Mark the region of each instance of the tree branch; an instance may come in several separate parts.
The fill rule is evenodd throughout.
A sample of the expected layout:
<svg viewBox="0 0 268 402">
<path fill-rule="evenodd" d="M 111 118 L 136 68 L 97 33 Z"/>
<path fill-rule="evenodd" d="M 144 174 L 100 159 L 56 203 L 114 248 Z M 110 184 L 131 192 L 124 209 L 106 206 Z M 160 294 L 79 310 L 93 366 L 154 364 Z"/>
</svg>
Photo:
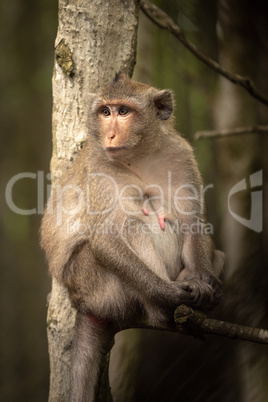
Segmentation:
<svg viewBox="0 0 268 402">
<path fill-rule="evenodd" d="M 231 136 L 238 135 L 246 134 L 259 133 L 268 133 L 268 126 L 264 125 L 257 125 L 259 126 L 239 127 L 232 129 L 217 130 L 205 131 L 200 131 L 196 132 L 194 136 L 194 140 L 198 140 L 201 138 L 215 138 Z"/>
<path fill-rule="evenodd" d="M 232 323 L 209 318 L 203 313 L 199 311 L 195 311 L 185 305 L 180 305 L 175 312 L 175 320 L 178 332 L 184 335 L 191 335 L 198 338 L 203 339 L 205 334 L 213 334 L 241 340 L 245 340 L 259 343 L 268 344 L 268 330 L 253 328 Z"/>
<path fill-rule="evenodd" d="M 140 3 L 141 8 L 148 18 L 161 28 L 167 30 L 172 34 L 189 50 L 199 59 L 215 71 L 226 78 L 233 83 L 238 85 L 244 88 L 253 97 L 265 104 L 268 105 L 268 97 L 258 91 L 251 79 L 248 77 L 244 77 L 237 74 L 232 73 L 223 68 L 216 62 L 205 55 L 197 49 L 197 47 L 187 40 L 184 34 L 181 30 L 167 14 L 162 10 L 147 0 L 141 0 Z"/>
</svg>

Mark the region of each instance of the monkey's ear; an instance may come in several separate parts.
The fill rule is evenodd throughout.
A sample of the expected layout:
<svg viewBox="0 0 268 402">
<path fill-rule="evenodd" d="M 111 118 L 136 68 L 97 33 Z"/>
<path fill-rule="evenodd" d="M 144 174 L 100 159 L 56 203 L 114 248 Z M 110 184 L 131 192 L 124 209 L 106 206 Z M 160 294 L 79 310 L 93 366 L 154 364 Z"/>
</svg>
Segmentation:
<svg viewBox="0 0 268 402">
<path fill-rule="evenodd" d="M 161 120 L 166 120 L 171 116 L 173 109 L 173 104 L 171 92 L 167 90 L 162 90 L 157 93 L 154 97 L 154 104 L 157 110 L 157 114 Z"/>
</svg>

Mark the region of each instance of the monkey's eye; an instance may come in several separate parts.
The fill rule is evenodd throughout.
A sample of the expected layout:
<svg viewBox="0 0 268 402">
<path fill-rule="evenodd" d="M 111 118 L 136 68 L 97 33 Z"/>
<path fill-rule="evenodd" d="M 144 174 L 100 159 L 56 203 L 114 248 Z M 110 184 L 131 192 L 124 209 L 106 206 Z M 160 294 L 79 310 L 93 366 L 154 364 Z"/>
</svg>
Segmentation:
<svg viewBox="0 0 268 402">
<path fill-rule="evenodd" d="M 109 109 L 110 108 L 104 107 L 106 108 L 103 108 L 101 112 L 103 116 L 107 117 L 107 115 L 108 117 L 111 113 Z"/>
<path fill-rule="evenodd" d="M 129 109 L 125 107 L 121 107 L 119 110 L 119 115 L 123 115 L 121 116 L 128 114 L 129 110 Z"/>
</svg>

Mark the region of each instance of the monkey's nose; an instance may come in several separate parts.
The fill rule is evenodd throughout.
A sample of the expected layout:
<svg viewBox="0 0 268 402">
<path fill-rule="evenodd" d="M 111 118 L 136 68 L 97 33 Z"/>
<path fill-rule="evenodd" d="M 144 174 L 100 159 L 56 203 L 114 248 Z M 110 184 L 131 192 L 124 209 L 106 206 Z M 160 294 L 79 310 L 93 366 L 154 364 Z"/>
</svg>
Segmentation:
<svg viewBox="0 0 268 402">
<path fill-rule="evenodd" d="M 107 135 L 107 137 L 109 140 L 113 140 L 116 136 L 116 134 L 115 133 L 111 133 Z"/>
</svg>

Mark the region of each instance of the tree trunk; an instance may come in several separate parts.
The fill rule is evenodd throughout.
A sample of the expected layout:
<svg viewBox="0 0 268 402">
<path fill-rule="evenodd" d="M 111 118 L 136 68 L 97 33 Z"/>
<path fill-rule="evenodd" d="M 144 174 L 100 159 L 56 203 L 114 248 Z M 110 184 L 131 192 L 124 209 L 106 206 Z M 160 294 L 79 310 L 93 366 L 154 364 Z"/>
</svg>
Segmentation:
<svg viewBox="0 0 268 402">
<path fill-rule="evenodd" d="M 61 175 L 64 169 L 72 162 L 81 147 L 81 143 L 86 139 L 89 133 L 87 117 L 89 108 L 90 96 L 106 83 L 112 79 L 116 72 L 123 71 L 131 75 L 135 64 L 136 38 L 138 19 L 138 0 L 116 0 L 101 2 L 94 0 L 90 1 L 59 0 L 59 23 L 56 41 L 56 59 L 53 77 L 53 155 L 51 163 L 51 169 L 53 180 Z M 48 312 L 48 337 L 50 361 L 50 401 L 67 401 L 69 393 L 70 354 L 75 316 L 75 312 L 71 307 L 68 296 L 67 291 L 54 281 L 53 282 Z"/>
</svg>

